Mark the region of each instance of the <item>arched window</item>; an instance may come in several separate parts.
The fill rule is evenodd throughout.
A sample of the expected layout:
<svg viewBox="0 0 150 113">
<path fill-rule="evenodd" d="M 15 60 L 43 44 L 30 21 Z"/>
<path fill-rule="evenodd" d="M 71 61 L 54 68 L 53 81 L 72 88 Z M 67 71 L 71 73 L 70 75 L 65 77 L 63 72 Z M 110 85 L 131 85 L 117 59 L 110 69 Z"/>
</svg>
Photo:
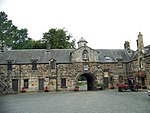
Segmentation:
<svg viewBox="0 0 150 113">
<path fill-rule="evenodd" d="M 89 59 L 88 55 L 88 51 L 86 50 L 84 50 L 82 54 L 83 61 L 84 60 L 88 60 Z"/>
</svg>

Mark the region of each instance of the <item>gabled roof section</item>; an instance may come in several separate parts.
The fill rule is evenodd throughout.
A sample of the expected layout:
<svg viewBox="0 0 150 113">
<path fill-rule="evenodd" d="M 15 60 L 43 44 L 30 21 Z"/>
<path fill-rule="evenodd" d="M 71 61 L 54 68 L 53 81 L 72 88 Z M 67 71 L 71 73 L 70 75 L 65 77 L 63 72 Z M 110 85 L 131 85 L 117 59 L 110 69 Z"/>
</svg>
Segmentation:
<svg viewBox="0 0 150 113">
<path fill-rule="evenodd" d="M 144 56 L 149 56 L 150 54 L 150 45 L 146 46 L 144 48 L 145 52 L 144 50 Z M 130 57 L 130 61 L 137 60 L 138 56 L 138 51 L 135 51 L 131 58 Z"/>
<path fill-rule="evenodd" d="M 117 62 L 117 59 L 123 59 L 123 62 L 125 62 L 129 61 L 130 58 L 133 53 L 132 54 L 132 50 L 131 53 L 128 53 L 126 50 L 122 49 L 98 49 L 97 51 L 101 52 L 100 53 L 100 57 L 99 55 L 100 61 L 101 62 Z M 109 60 L 105 58 L 107 57 L 111 58 Z"/>
<path fill-rule="evenodd" d="M 147 55 L 145 56 L 150 55 L 150 45 L 146 46 L 145 46 L 144 50 L 145 48 L 145 55 Z"/>
<path fill-rule="evenodd" d="M 100 52 L 96 49 L 93 49 L 88 46 L 82 46 L 76 49 L 71 49 L 74 50 L 70 53 L 72 53 L 82 48 L 88 48 L 99 53 Z"/>
<path fill-rule="evenodd" d="M 50 58 L 53 58 L 57 61 L 55 62 L 64 63 L 69 63 L 70 61 L 70 52 L 74 50 L 70 49 L 50 49 L 49 51 L 46 49 L 27 49 L 23 50 L 13 50 L 7 51 L 0 53 L 0 64 L 4 64 L 8 63 L 5 61 L 10 60 L 15 60 L 14 64 L 15 62 L 16 64 L 25 63 L 31 63 L 31 60 L 34 59 L 38 59 L 37 63 L 48 63 L 48 62 Z"/>
</svg>

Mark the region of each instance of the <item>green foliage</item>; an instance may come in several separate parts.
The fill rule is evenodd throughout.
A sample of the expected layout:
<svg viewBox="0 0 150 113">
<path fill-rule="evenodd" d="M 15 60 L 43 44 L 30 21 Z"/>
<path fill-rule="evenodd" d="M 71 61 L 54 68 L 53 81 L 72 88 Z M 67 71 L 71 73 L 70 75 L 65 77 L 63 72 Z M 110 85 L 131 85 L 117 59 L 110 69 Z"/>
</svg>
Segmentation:
<svg viewBox="0 0 150 113">
<path fill-rule="evenodd" d="M 78 80 L 77 86 L 81 86 L 86 85 L 88 84 L 85 82 L 80 82 L 82 81 L 79 82 Z"/>
<path fill-rule="evenodd" d="M 55 29 L 53 28 L 51 29 L 47 32 L 43 34 L 43 41 L 48 44 L 46 45 L 50 47 L 47 48 L 56 49 L 63 49 L 72 48 L 76 48 L 74 47 L 75 45 L 75 40 L 72 40 L 72 42 L 69 42 L 71 38 L 70 34 L 68 35 L 67 36 L 67 31 L 66 31 L 63 29 Z"/>
<path fill-rule="evenodd" d="M 80 76 L 78 80 L 81 81 L 86 81 L 87 80 L 85 76 Z"/>
<path fill-rule="evenodd" d="M 72 36 L 66 34 L 69 33 L 63 29 L 51 29 L 47 32 L 43 34 L 43 38 L 40 40 L 38 40 L 36 41 L 31 38 L 28 37 L 28 30 L 26 29 L 20 29 L 20 30 L 14 25 L 13 25 L 12 21 L 7 19 L 7 14 L 6 16 L 5 12 L 0 12 L 0 44 L 1 46 L 3 42 L 5 44 L 7 48 L 14 49 L 46 49 L 46 43 L 48 47 L 50 44 L 50 48 L 54 49 L 58 48 L 56 49 L 74 48 L 75 48 L 75 40 L 72 40 L 70 43 L 70 40 Z"/>
<path fill-rule="evenodd" d="M 11 49 L 21 48 L 23 44 L 24 43 L 31 38 L 28 37 L 28 33 L 27 33 L 28 31 L 29 30 L 25 29 L 18 30 L 16 26 L 14 25 L 13 25 L 12 21 L 7 19 L 7 14 L 6 16 L 5 12 L 0 12 L 0 42 L 4 42 L 7 48 L 13 48 Z"/>
<path fill-rule="evenodd" d="M 105 88 L 105 84 L 103 83 L 97 83 L 97 87 L 99 87 L 103 89 Z"/>
<path fill-rule="evenodd" d="M 13 48 L 16 49 L 41 49 L 46 48 L 45 43 L 41 43 L 43 42 L 41 40 L 37 40 L 37 41 L 32 39 L 28 39 L 30 40 L 27 40 L 23 43 L 19 44 L 19 46 L 17 45 Z"/>
</svg>

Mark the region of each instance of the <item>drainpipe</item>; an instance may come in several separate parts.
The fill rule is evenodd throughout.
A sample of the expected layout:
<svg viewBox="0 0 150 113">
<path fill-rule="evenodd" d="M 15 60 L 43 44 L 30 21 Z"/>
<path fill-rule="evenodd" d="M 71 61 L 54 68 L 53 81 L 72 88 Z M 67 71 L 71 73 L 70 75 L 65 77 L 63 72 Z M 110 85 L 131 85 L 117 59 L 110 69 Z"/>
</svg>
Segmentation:
<svg viewBox="0 0 150 113">
<path fill-rule="evenodd" d="M 56 62 L 56 91 L 58 91 L 58 65 L 57 67 L 58 64 Z"/>
<path fill-rule="evenodd" d="M 20 90 L 21 92 L 21 63 L 19 66 L 19 87 L 18 94 Z"/>
</svg>

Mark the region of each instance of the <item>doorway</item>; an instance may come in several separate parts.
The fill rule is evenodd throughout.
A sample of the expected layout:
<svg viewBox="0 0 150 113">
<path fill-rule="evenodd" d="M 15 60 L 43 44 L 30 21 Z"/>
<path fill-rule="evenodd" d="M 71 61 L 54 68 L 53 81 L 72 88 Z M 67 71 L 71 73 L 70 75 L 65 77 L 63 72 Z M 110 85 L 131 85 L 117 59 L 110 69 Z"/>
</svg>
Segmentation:
<svg viewBox="0 0 150 113">
<path fill-rule="evenodd" d="M 12 89 L 16 92 L 18 92 L 18 79 L 12 79 Z"/>
<path fill-rule="evenodd" d="M 105 88 L 108 88 L 109 84 L 109 75 L 108 70 L 104 70 L 104 77 L 103 81 L 105 85 Z"/>
<path fill-rule="evenodd" d="M 39 79 L 39 90 L 44 90 L 44 79 Z"/>
<path fill-rule="evenodd" d="M 81 75 L 80 75 L 77 80 L 78 82 L 79 90 L 88 90 L 89 91 L 96 90 L 95 83 L 95 78 L 93 74 L 89 73 L 85 73 Z"/>
</svg>

